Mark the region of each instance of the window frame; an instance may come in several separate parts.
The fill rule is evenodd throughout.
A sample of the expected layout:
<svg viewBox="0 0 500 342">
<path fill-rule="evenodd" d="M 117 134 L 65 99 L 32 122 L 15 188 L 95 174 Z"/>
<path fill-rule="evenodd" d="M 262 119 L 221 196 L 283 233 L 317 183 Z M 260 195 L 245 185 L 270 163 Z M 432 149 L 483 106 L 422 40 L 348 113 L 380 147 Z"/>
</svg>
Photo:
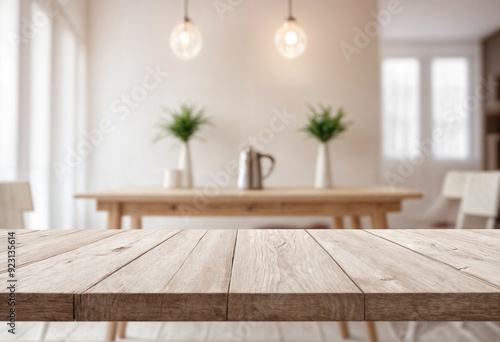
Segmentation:
<svg viewBox="0 0 500 342">
<path fill-rule="evenodd" d="M 385 42 L 381 44 L 380 53 L 380 68 L 385 58 L 417 58 L 420 62 L 420 100 L 421 104 L 420 109 L 420 141 L 425 141 L 433 138 L 432 115 L 432 81 L 431 77 L 432 67 L 432 60 L 435 58 L 447 58 L 462 57 L 467 59 L 469 63 L 469 84 L 468 95 L 473 97 L 480 81 L 481 69 L 481 52 L 480 43 L 407 43 Z M 469 155 L 466 159 L 446 158 L 435 158 L 434 153 L 430 156 L 434 161 L 439 162 L 455 164 L 458 166 L 472 162 L 477 163 L 482 163 L 481 143 L 484 135 L 481 129 L 483 124 L 482 115 L 482 101 L 478 101 L 477 108 L 470 110 L 468 119 L 469 139 Z M 381 145 L 381 156 L 385 161 L 396 160 L 384 156 L 382 143 Z M 383 128 L 383 120 L 382 111 L 383 105 L 381 100 L 381 132 Z M 381 98 L 382 100 L 382 88 L 381 90 Z M 407 159 L 412 158 L 409 155 Z"/>
</svg>

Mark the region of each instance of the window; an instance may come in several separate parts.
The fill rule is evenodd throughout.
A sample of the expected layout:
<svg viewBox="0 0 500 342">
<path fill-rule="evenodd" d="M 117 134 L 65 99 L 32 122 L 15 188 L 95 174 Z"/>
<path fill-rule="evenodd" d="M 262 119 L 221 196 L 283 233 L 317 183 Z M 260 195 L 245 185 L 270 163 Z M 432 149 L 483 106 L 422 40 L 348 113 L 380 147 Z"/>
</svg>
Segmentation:
<svg viewBox="0 0 500 342">
<path fill-rule="evenodd" d="M 383 152 L 384 156 L 390 159 L 395 159 L 411 157 L 418 153 L 418 143 L 420 132 L 420 68 L 419 61 L 415 58 L 387 58 L 383 60 L 382 69 L 382 106 L 383 128 Z"/>
<path fill-rule="evenodd" d="M 80 206 L 76 208 L 72 200 L 76 187 L 85 183 L 85 170 L 81 170 L 61 181 L 52 172 L 52 160 L 65 160 L 68 148 L 74 145 L 77 132 L 81 132 L 86 120 L 85 95 L 86 84 L 85 13 L 85 7 L 66 6 L 60 2 L 37 1 L 0 0 L 0 180 L 29 180 L 32 192 L 34 210 L 26 215 L 26 226 L 35 229 L 64 229 L 68 227 L 80 228 L 85 224 L 75 216 L 84 217 L 84 207 Z M 28 21 L 31 26 L 28 31 L 24 29 Z"/>
<path fill-rule="evenodd" d="M 387 57 L 382 60 L 382 148 L 384 158 L 388 160 L 409 159 L 423 153 L 431 153 L 432 158 L 436 160 L 463 161 L 470 160 L 473 149 L 471 108 L 468 108 L 471 83 L 471 57 L 457 55 L 449 57 L 418 55 L 413 56 L 409 55 L 404 57 Z"/>
<path fill-rule="evenodd" d="M 433 148 L 433 154 L 436 159 L 466 159 L 469 154 L 470 139 L 469 134 L 469 112 L 467 108 L 467 101 L 469 90 L 469 72 L 468 59 L 461 57 L 454 58 L 434 58 L 432 61 L 431 76 L 432 80 L 431 86 L 432 92 L 432 122 L 433 130 L 438 130 L 442 133 L 443 137 L 438 143 L 434 143 Z"/>
<path fill-rule="evenodd" d="M 39 229 L 49 229 L 50 177 L 51 126 L 51 69 L 52 26 L 48 15 L 44 11 L 39 2 L 35 1 L 31 3 L 31 14 L 43 19 L 47 24 L 40 28 L 30 40 L 30 54 L 37 57 L 30 60 L 30 135 L 29 176 L 35 210 L 28 215 L 32 227 Z"/>
</svg>

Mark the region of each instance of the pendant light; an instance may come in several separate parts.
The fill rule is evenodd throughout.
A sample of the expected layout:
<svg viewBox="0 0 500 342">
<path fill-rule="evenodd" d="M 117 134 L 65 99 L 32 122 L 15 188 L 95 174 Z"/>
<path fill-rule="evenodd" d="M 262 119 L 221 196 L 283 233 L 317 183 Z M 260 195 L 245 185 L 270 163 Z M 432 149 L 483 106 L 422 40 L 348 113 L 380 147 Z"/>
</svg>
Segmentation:
<svg viewBox="0 0 500 342">
<path fill-rule="evenodd" d="M 175 27 L 171 34 L 170 41 L 170 45 L 173 52 L 180 60 L 189 60 L 195 58 L 200 52 L 202 48 L 203 40 L 201 32 L 195 24 L 188 18 L 188 0 L 184 0 L 184 13 L 185 13 L 183 21 Z"/>
<path fill-rule="evenodd" d="M 275 44 L 279 52 L 285 57 L 291 59 L 295 58 L 299 56 L 305 51 L 307 44 L 307 37 L 304 30 L 297 24 L 292 11 L 292 0 L 288 0 L 289 11 L 289 15 L 285 23 L 282 25 L 280 27 L 276 33 L 275 38 Z"/>
</svg>

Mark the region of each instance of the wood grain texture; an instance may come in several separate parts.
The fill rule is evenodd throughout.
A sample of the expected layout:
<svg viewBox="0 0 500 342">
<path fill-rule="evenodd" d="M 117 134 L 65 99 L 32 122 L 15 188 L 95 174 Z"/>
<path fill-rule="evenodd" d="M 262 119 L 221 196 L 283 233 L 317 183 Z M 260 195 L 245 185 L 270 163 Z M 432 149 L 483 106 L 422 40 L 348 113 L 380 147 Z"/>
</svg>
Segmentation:
<svg viewBox="0 0 500 342">
<path fill-rule="evenodd" d="M 14 232 L 17 238 L 16 245 L 18 247 L 25 245 L 30 245 L 34 242 L 42 241 L 46 239 L 52 241 L 55 236 L 67 234 L 74 232 L 70 230 L 61 230 L 41 231 L 22 229 L 17 230 L 0 230 L 0 252 L 6 252 L 8 244 L 7 238 L 9 232 Z"/>
<path fill-rule="evenodd" d="M 95 230 L 77 230 L 69 231 L 62 230 L 58 231 L 40 231 L 33 234 L 23 235 L 18 236 L 16 243 L 18 254 L 17 263 L 17 267 L 23 266 L 49 258 L 75 249 L 83 246 L 119 233 L 121 231 L 104 231 L 97 234 Z M 0 264 L 0 273 L 7 272 L 7 264 Z M 54 238 L 57 238 L 57 243 L 54 243 Z"/>
<path fill-rule="evenodd" d="M 25 229 L 24 222 L 23 213 L 27 211 L 32 211 L 33 207 L 30 187 L 28 182 L 0 182 L 0 229 L 6 229 L 10 230 L 17 229 Z"/>
<path fill-rule="evenodd" d="M 200 320 L 205 321 L 226 320 L 227 298 L 236 234 L 236 230 L 215 230 L 207 231 L 189 230 L 183 231 L 122 269 L 84 293 L 80 298 L 77 320 L 92 320 L 96 318 L 102 319 L 135 321 L 139 320 L 158 321 Z M 161 272 L 151 272 L 152 269 L 161 269 Z"/>
<path fill-rule="evenodd" d="M 477 320 L 500 319 L 500 292 L 497 288 L 475 279 L 444 264 L 433 260 L 393 243 L 364 231 L 335 231 L 335 235 L 320 231 L 309 230 L 309 232 L 327 251 L 365 294 L 365 321 L 392 320 L 406 320 L 410 321 L 427 320 Z"/>
<path fill-rule="evenodd" d="M 422 194 L 418 191 L 388 187 L 338 187 L 330 189 L 298 188 L 267 188 L 263 190 L 244 190 L 233 188 L 221 188 L 219 194 L 215 195 L 205 194 L 203 189 L 167 189 L 159 187 L 138 187 L 80 193 L 75 195 L 76 198 L 91 198 L 101 201 L 118 202 L 171 202 L 197 204 L 204 204 L 207 200 L 211 203 L 222 202 L 278 202 L 282 201 L 291 202 L 321 202 L 325 201 L 348 202 L 391 202 L 409 198 L 421 198 Z"/>
<path fill-rule="evenodd" d="M 96 242 L 17 269 L 17 275 L 22 292 L 18 292 L 16 304 L 18 311 L 17 321 L 56 321 L 61 320 L 70 321 L 74 319 L 74 293 L 81 293 L 131 261 L 167 239 L 176 232 L 164 231 L 131 231 L 121 233 L 111 236 L 105 231 L 96 231 L 93 233 L 105 237 Z M 6 312 L 8 293 L 7 287 L 0 289 L 0 311 Z M 6 284 L 8 273 L 0 274 L 0 282 Z M 56 237 L 53 245 L 57 244 Z"/>
<path fill-rule="evenodd" d="M 275 202 L 261 202 L 251 201 L 245 202 L 225 201 L 209 202 L 201 206 L 197 206 L 189 203 L 167 202 L 121 202 L 121 210 L 122 215 L 139 215 L 144 216 L 148 215 L 153 216 L 157 215 L 170 216 L 323 216 L 337 216 L 352 215 L 361 216 L 365 215 L 372 216 L 380 213 L 393 212 L 397 212 L 401 210 L 401 202 L 395 202 L 374 203 L 370 202 L 365 203 L 353 202 L 287 202 L 283 199 Z M 99 202 L 98 210 L 108 210 L 112 202 Z"/>
<path fill-rule="evenodd" d="M 399 230 L 389 232 L 383 231 L 372 231 L 371 233 L 389 240 L 421 254 L 427 257 L 444 263 L 453 267 L 459 271 L 474 276 L 500 288 L 500 253 L 499 244 L 492 241 L 492 238 L 465 230 Z"/>
<path fill-rule="evenodd" d="M 297 230 L 260 230 L 110 231 L 19 233 L 19 253 L 37 250 L 37 236 L 48 251 L 63 242 L 73 243 L 70 237 L 77 237 L 82 245 L 73 249 L 18 267 L 17 276 L 20 285 L 17 295 L 17 321 L 62 321 L 69 320 L 104 321 L 171 320 L 194 321 L 221 320 L 313 321 L 356 320 L 377 321 L 410 320 L 442 321 L 467 320 L 500 321 L 500 287 L 498 283 L 498 254 L 500 250 L 500 231 L 493 232 L 445 230 L 419 231 Z M 0 311 L 7 312 L 7 287 L 0 289 Z M 7 273 L 0 274 L 0 282 L 7 283 Z M 367 322 L 372 339 L 375 331 L 371 323 Z"/>
<path fill-rule="evenodd" d="M 238 234 L 229 294 L 228 320 L 234 321 L 243 320 L 258 321 L 345 320 L 363 320 L 363 295 L 325 251 L 303 230 L 240 230 Z"/>
</svg>

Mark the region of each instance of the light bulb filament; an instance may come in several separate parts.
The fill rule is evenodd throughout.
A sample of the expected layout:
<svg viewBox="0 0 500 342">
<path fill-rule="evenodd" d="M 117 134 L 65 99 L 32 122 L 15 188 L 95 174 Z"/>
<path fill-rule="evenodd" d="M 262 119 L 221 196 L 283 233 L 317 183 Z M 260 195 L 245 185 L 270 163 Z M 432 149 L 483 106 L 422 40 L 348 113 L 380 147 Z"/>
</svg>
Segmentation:
<svg viewBox="0 0 500 342">
<path fill-rule="evenodd" d="M 297 35 L 294 31 L 290 31 L 286 33 L 285 37 L 285 41 L 287 45 L 294 45 L 297 43 L 298 39 Z"/>
<path fill-rule="evenodd" d="M 180 41 L 183 46 L 188 46 L 190 41 L 190 37 L 188 32 L 182 32 L 180 35 Z"/>
</svg>

